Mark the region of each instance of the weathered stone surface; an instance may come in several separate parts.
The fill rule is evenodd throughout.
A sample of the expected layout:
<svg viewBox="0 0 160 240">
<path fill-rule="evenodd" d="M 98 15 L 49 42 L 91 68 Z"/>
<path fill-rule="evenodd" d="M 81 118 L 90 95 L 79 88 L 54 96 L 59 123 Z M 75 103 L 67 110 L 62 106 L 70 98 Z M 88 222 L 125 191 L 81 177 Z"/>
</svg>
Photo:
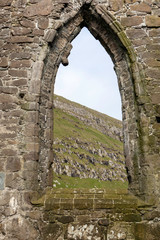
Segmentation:
<svg viewBox="0 0 160 240">
<path fill-rule="evenodd" d="M 34 29 L 33 31 L 33 35 L 38 36 L 43 36 L 44 35 L 44 31 L 40 29 Z"/>
<path fill-rule="evenodd" d="M 20 20 L 20 24 L 25 27 L 28 28 L 34 28 L 35 27 L 35 23 L 32 21 L 25 18 L 21 21 Z"/>
<path fill-rule="evenodd" d="M 119 10 L 123 7 L 124 1 L 125 0 L 111 0 L 109 1 L 110 3 L 111 9 L 114 11 L 118 11 Z"/>
<path fill-rule="evenodd" d="M 0 117 L 1 127 L 0 156 L 1 160 L 0 171 L 5 174 L 5 178 L 0 197 L 0 239 L 7 240 L 30 240 L 34 239 L 57 240 L 93 237 L 97 240 L 112 239 L 141 240 L 152 239 L 159 240 L 159 204 L 160 194 L 159 153 L 160 135 L 159 131 L 160 113 L 159 85 L 160 73 L 159 69 L 160 33 L 160 18 L 159 13 L 160 4 L 158 0 L 122 0 L 118 1 L 108 0 L 99 1 L 95 0 L 74 1 L 32 0 L 0 0 L 0 14 L 1 36 L 0 45 L 1 49 L 0 72 Z M 100 41 L 110 54 L 115 65 L 122 101 L 124 136 L 124 147 L 130 191 L 144 199 L 155 204 L 151 210 L 156 209 L 156 213 L 148 217 L 145 221 L 137 223 L 133 221 L 140 221 L 136 217 L 137 211 L 145 218 L 148 206 L 141 211 L 142 205 L 130 213 L 130 208 L 136 204 L 122 199 L 100 199 L 91 203 L 91 199 L 86 201 L 77 200 L 75 210 L 73 199 L 53 200 L 54 204 L 47 202 L 46 210 L 51 210 L 55 217 L 49 220 L 43 218 L 43 206 L 35 211 L 40 213 L 33 219 L 35 210 L 25 195 L 35 194 L 35 190 L 42 191 L 48 186 L 52 186 L 52 135 L 53 125 L 52 94 L 56 74 L 61 60 L 67 65 L 66 47 L 77 35 L 83 26 L 87 27 L 94 36 Z M 71 216 L 77 221 L 84 221 L 86 216 L 87 225 L 76 223 L 57 223 L 56 219 L 63 216 Z M 99 219 L 111 219 L 112 224 L 107 227 L 98 224 Z M 117 206 L 118 210 L 116 214 L 113 213 L 113 203 Z M 58 29 L 55 36 L 52 31 Z M 51 34 L 45 39 L 49 30 Z M 95 207 L 93 212 L 90 208 Z M 62 230 L 60 226 L 65 226 Z M 132 222 L 128 221 L 132 218 Z"/>
<path fill-rule="evenodd" d="M 58 239 L 58 238 L 60 235 L 62 231 L 61 226 L 56 223 L 49 223 L 48 225 L 47 223 L 45 227 L 44 225 L 42 229 L 43 231 L 43 239 L 49 240 L 53 239 L 54 240 Z"/>
<path fill-rule="evenodd" d="M 138 25 L 142 24 L 143 20 L 142 17 L 136 16 L 132 16 L 134 17 L 130 17 L 122 18 L 121 21 L 122 25 L 126 27 L 134 26 L 138 26 Z"/>
<path fill-rule="evenodd" d="M 31 56 L 32 55 L 28 52 L 14 52 L 16 53 L 12 53 L 10 57 L 12 58 L 10 59 L 29 59 Z"/>
<path fill-rule="evenodd" d="M 133 29 L 131 30 L 127 30 L 126 32 L 129 37 L 129 38 L 134 39 L 139 39 L 140 37 L 140 39 L 147 36 L 146 32 L 144 30 L 140 29 Z"/>
<path fill-rule="evenodd" d="M 98 224 L 106 227 L 109 226 L 109 220 L 107 219 L 100 219 L 98 222 Z"/>
<path fill-rule="evenodd" d="M 158 236 L 160 233 L 160 228 L 159 223 L 150 223 L 152 224 L 138 223 L 140 224 L 136 224 L 135 233 L 135 235 L 136 239 L 141 240 L 139 239 L 144 239 L 148 238 L 149 239 L 153 239 L 158 240 Z"/>
<path fill-rule="evenodd" d="M 159 79 L 160 77 L 160 71 L 156 69 L 146 69 L 146 75 L 151 78 Z"/>
<path fill-rule="evenodd" d="M 49 23 L 48 19 L 44 18 L 40 18 L 38 21 L 38 27 L 41 29 L 47 29 L 47 28 L 49 24 Z"/>
<path fill-rule="evenodd" d="M 32 43 L 33 42 L 33 38 L 25 36 L 14 36 L 10 38 L 10 42 L 15 43 L 27 43 L 25 42 Z"/>
<path fill-rule="evenodd" d="M 21 166 L 20 159 L 19 159 L 15 157 L 9 157 L 7 160 L 7 162 L 6 169 L 12 172 L 15 172 L 20 170 L 21 168 Z"/>
<path fill-rule="evenodd" d="M 152 95 L 151 99 L 153 104 L 159 104 L 160 100 L 160 93 L 156 93 Z"/>
<path fill-rule="evenodd" d="M 154 15 L 150 16 L 146 16 L 145 20 L 146 18 L 146 25 L 149 27 L 159 27 L 160 25 L 160 17 L 159 16 L 155 16 Z"/>
<path fill-rule="evenodd" d="M 3 103 L 11 103 L 15 102 L 16 104 L 17 100 L 14 96 L 12 96 L 7 94 L 1 93 L 0 96 L 0 102 Z"/>
<path fill-rule="evenodd" d="M 19 78 L 23 77 L 25 78 L 26 76 L 27 78 L 27 71 L 23 70 L 18 70 L 20 69 L 16 70 L 10 70 L 8 71 L 9 75 L 11 75 L 13 77 L 21 77 Z"/>
<path fill-rule="evenodd" d="M 8 65 L 8 58 L 7 57 L 3 57 L 1 58 L 0 59 L 0 67 L 7 67 Z"/>
<path fill-rule="evenodd" d="M 17 80 L 13 81 L 12 85 L 13 84 L 15 86 L 26 86 L 27 84 L 27 80 L 22 78 L 22 79 Z"/>
<path fill-rule="evenodd" d="M 134 5 L 129 8 L 133 11 L 142 12 L 150 13 L 151 11 L 151 6 L 147 5 L 149 4 L 143 3 L 139 3 L 136 5 Z"/>
<path fill-rule="evenodd" d="M 25 9 L 24 15 L 25 17 L 29 17 L 37 15 L 48 15 L 52 12 L 53 8 L 53 4 L 51 0 L 43 0 L 45 1 L 41 1 L 34 5 L 30 6 Z"/>
<path fill-rule="evenodd" d="M 48 42 L 52 42 L 53 40 L 56 35 L 57 31 L 55 30 L 48 30 L 45 35 L 45 40 Z"/>
<path fill-rule="evenodd" d="M 24 218 L 20 216 L 14 217 L 13 217 L 12 221 L 7 223 L 6 224 L 5 234 L 7 234 L 7 232 L 12 232 L 10 240 L 11 239 L 21 239 L 28 240 L 28 234 L 30 234 L 30 240 L 35 240 L 38 235 L 38 233 L 32 224 L 28 223 L 30 222 Z"/>
<path fill-rule="evenodd" d="M 24 28 L 20 27 L 16 27 L 12 28 L 12 34 L 13 36 L 20 35 L 26 35 L 30 33 L 31 33 L 31 29 L 23 27 Z"/>
<path fill-rule="evenodd" d="M 10 67 L 13 68 L 17 68 L 30 67 L 31 65 L 31 61 L 29 60 L 15 60 L 17 61 L 13 60 L 15 61 L 11 61 Z"/>
<path fill-rule="evenodd" d="M 8 6 L 11 5 L 11 4 L 13 0 L 1 0 L 0 5 L 0 7 Z"/>
<path fill-rule="evenodd" d="M 64 224 L 69 223 L 74 221 L 74 218 L 71 216 L 61 216 L 63 217 L 59 217 L 57 220 L 62 223 Z"/>
<path fill-rule="evenodd" d="M 5 173 L 4 172 L 0 172 L 0 190 L 3 190 L 5 186 Z"/>
<path fill-rule="evenodd" d="M 44 64 L 42 61 L 38 61 L 34 63 L 32 70 L 32 80 L 30 86 L 30 92 L 38 94 L 40 93 L 40 86 L 41 82 L 40 81 L 42 73 L 42 71 Z"/>
</svg>

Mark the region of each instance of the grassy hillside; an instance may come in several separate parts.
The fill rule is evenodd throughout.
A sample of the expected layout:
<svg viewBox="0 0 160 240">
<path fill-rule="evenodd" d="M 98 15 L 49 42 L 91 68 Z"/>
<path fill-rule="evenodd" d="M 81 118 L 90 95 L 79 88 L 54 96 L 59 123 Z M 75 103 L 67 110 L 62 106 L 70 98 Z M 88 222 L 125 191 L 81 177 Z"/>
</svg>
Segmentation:
<svg viewBox="0 0 160 240">
<path fill-rule="evenodd" d="M 89 124 L 79 118 L 67 110 L 67 107 L 62 109 L 56 107 L 54 110 L 54 137 L 55 141 L 53 146 L 55 154 L 53 166 L 54 174 L 54 187 L 80 187 L 84 186 L 89 188 L 94 187 L 100 188 L 106 186 L 110 184 L 114 187 L 117 183 L 118 186 L 123 185 L 126 187 L 126 174 L 124 166 L 123 147 L 123 143 L 120 141 L 105 134 L 93 127 L 93 124 Z M 60 105 L 61 104 L 71 104 L 73 109 L 77 104 L 63 98 L 59 98 Z M 101 120 L 101 116 L 108 119 L 108 116 L 102 114 L 95 111 L 97 115 L 95 117 Z M 88 115 L 91 111 L 93 115 L 94 110 L 86 108 L 86 110 Z M 121 125 L 121 121 L 115 120 L 117 124 Z M 78 104 L 80 110 L 84 108 L 84 107 Z M 114 125 L 114 121 L 110 121 L 110 125 L 112 122 L 112 128 Z"/>
<path fill-rule="evenodd" d="M 99 142 L 106 145 L 109 149 L 110 147 L 112 151 L 116 149 L 122 151 L 123 147 L 123 143 L 106 135 L 105 135 L 92 127 L 87 126 L 81 121 L 77 118 L 67 113 L 60 109 L 55 109 L 54 112 L 54 116 L 55 120 L 54 125 L 54 138 L 68 139 L 69 137 L 73 138 L 77 138 L 84 142 L 90 142 L 90 144 L 97 145 L 96 142 Z"/>
</svg>

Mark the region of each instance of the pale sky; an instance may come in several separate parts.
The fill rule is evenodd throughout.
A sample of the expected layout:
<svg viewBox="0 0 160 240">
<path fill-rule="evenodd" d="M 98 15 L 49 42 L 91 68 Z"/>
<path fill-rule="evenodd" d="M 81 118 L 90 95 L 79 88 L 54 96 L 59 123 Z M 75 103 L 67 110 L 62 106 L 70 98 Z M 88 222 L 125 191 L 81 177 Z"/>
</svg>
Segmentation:
<svg viewBox="0 0 160 240">
<path fill-rule="evenodd" d="M 61 64 L 57 74 L 55 86 L 55 94 L 59 95 L 93 109 L 111 116 L 120 120 L 122 119 L 121 106 L 121 102 L 116 75 L 113 69 L 113 63 L 108 54 L 102 46 L 99 41 L 94 38 L 86 28 L 83 28 L 80 33 L 72 42 L 73 47 L 70 55 L 68 59 L 69 61 L 69 65 L 65 67 Z"/>
</svg>

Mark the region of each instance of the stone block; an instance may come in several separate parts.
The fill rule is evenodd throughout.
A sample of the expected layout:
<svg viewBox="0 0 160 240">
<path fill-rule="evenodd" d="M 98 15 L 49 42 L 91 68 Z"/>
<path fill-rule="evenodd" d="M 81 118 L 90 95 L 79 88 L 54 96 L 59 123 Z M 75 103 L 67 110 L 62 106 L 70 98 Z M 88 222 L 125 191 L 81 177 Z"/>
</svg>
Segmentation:
<svg viewBox="0 0 160 240">
<path fill-rule="evenodd" d="M 74 199 L 74 208 L 81 210 L 86 209 L 93 209 L 93 199 Z"/>
<path fill-rule="evenodd" d="M 14 29 L 13 27 L 11 31 L 13 36 L 23 35 L 27 35 L 27 34 L 31 33 L 31 29 L 24 27 L 14 27 Z"/>
<path fill-rule="evenodd" d="M 109 226 L 109 220 L 107 219 L 100 219 L 98 222 L 99 225 L 107 227 Z"/>
<path fill-rule="evenodd" d="M 151 15 L 150 17 L 150 15 L 145 17 L 146 25 L 148 27 L 160 27 L 160 17 L 158 16 Z"/>
<path fill-rule="evenodd" d="M 140 214 L 130 213 L 126 214 L 125 214 L 123 218 L 123 221 L 128 222 L 140 222 L 141 220 L 141 218 Z"/>
<path fill-rule="evenodd" d="M 23 70 L 10 70 L 8 71 L 9 75 L 11 75 L 13 77 L 22 77 L 27 78 L 27 71 Z"/>
<path fill-rule="evenodd" d="M 160 67 L 160 61 L 157 61 L 157 60 L 150 57 L 150 58 L 145 60 L 145 63 L 148 65 L 146 66 L 153 67 Z"/>
<path fill-rule="evenodd" d="M 151 78 L 158 79 L 160 78 L 160 71 L 156 69 L 148 69 L 147 67 L 146 71 L 145 71 L 147 76 Z"/>
<path fill-rule="evenodd" d="M 49 15 L 52 11 L 54 7 L 53 4 L 52 0 L 44 0 L 42 1 L 41 1 L 33 5 L 26 8 L 24 12 L 24 16 L 27 17 L 37 16 L 40 15 L 45 16 Z"/>
<path fill-rule="evenodd" d="M 10 38 L 10 42 L 15 43 L 31 43 L 35 40 L 33 38 L 25 36 L 13 36 Z"/>
<path fill-rule="evenodd" d="M 58 238 L 60 235 L 62 231 L 62 228 L 56 223 L 50 223 L 45 226 L 43 226 L 43 238 L 41 239 L 49 239 L 47 240 L 51 239 L 49 240 L 54 239 L 52 240 L 56 239 L 54 240 L 58 239 Z"/>
<path fill-rule="evenodd" d="M 34 29 L 32 33 L 34 36 L 44 36 L 44 30 L 40 29 Z"/>
<path fill-rule="evenodd" d="M 20 159 L 16 157 L 8 157 L 7 159 L 6 170 L 13 172 L 19 171 L 21 168 L 21 166 Z"/>
<path fill-rule="evenodd" d="M 40 92 L 40 86 L 41 82 L 40 81 L 42 74 L 43 67 L 44 65 L 43 61 L 39 61 L 35 62 L 32 68 L 32 72 L 31 75 L 32 73 L 31 79 L 32 77 L 30 85 L 29 90 L 31 93 L 39 94 Z"/>
<path fill-rule="evenodd" d="M 143 37 L 147 37 L 147 35 L 145 31 L 141 29 L 133 29 L 131 30 L 127 30 L 126 32 L 127 34 L 130 39 L 142 39 Z"/>
<path fill-rule="evenodd" d="M 45 35 L 45 39 L 44 37 L 45 41 L 50 42 L 52 42 L 54 39 L 56 35 L 57 31 L 55 30 L 48 30 Z"/>
<path fill-rule="evenodd" d="M 35 211 L 26 212 L 26 216 L 34 220 L 35 220 L 39 221 L 41 218 L 41 212 L 35 210 Z"/>
<path fill-rule="evenodd" d="M 28 126 L 29 125 L 25 126 L 25 130 L 24 130 L 27 137 L 30 136 L 28 137 L 34 136 L 38 136 L 39 132 L 39 130 L 38 126 L 34 124 L 31 124 Z"/>
<path fill-rule="evenodd" d="M 130 6 L 130 8 L 132 11 L 141 12 L 150 13 L 151 12 L 151 8 L 148 4 L 141 2 L 143 3 L 139 3 L 135 5 Z"/>
<path fill-rule="evenodd" d="M 3 191 L 5 192 L 1 192 L 0 197 L 0 206 L 4 206 L 9 205 L 10 197 L 11 193 L 8 191 Z M 1 190 L 3 190 L 2 188 Z"/>
<path fill-rule="evenodd" d="M 28 52 L 14 52 L 16 53 L 11 53 L 10 58 L 12 59 L 10 60 L 17 59 L 21 59 L 19 60 L 24 59 L 30 59 L 31 58 L 31 54 Z"/>
<path fill-rule="evenodd" d="M 37 152 L 38 153 L 40 149 L 39 143 L 31 142 L 29 142 L 25 144 L 25 147 L 27 151 Z M 32 141 L 36 140 L 35 139 L 34 137 L 34 140 L 32 135 L 31 140 Z M 38 142 L 38 139 L 37 140 Z"/>
<path fill-rule="evenodd" d="M 17 103 L 17 99 L 13 96 L 8 94 L 1 93 L 0 96 L 0 102 L 3 103 L 9 104 L 13 103 Z"/>
<path fill-rule="evenodd" d="M 153 51 L 158 51 L 156 52 L 160 51 L 160 45 L 158 44 L 150 44 L 152 43 L 148 44 L 146 48 L 148 49 L 146 50 Z"/>
<path fill-rule="evenodd" d="M 160 94 L 158 93 L 154 93 L 153 95 L 152 93 L 151 99 L 153 104 L 159 104 L 160 102 Z"/>
<path fill-rule="evenodd" d="M 8 29 L 2 29 L 1 32 L 1 36 L 5 38 L 9 38 L 10 36 L 10 29 L 6 28 Z"/>
<path fill-rule="evenodd" d="M 149 224 L 145 222 L 141 222 L 143 223 L 137 223 L 135 226 L 135 236 L 136 240 L 150 239 L 159 240 L 160 232 L 160 226 L 159 222 L 152 222 Z"/>
<path fill-rule="evenodd" d="M 139 4 L 139 0 L 125 0 L 126 3 L 134 3 L 138 2 Z"/>
<path fill-rule="evenodd" d="M 30 152 L 25 153 L 24 155 L 24 159 L 27 161 L 38 161 L 39 157 L 39 154 L 38 153 L 29 151 Z"/>
<path fill-rule="evenodd" d="M 14 80 L 12 83 L 13 86 L 26 86 L 27 84 L 27 80 L 22 78 L 23 79 Z"/>
<path fill-rule="evenodd" d="M 29 68 L 31 65 L 31 61 L 29 60 L 13 60 L 15 61 L 11 61 L 10 66 L 12 68 L 20 68 L 25 67 Z"/>
<path fill-rule="evenodd" d="M 65 210 L 72 210 L 74 208 L 73 203 L 73 199 L 62 199 L 60 205 L 60 209 Z"/>
<path fill-rule="evenodd" d="M 0 3 L 0 7 L 10 6 L 13 0 L 1 0 Z"/>
<path fill-rule="evenodd" d="M 31 223 L 26 219 L 19 215 L 14 217 L 7 223 L 6 222 L 5 228 L 6 234 L 7 236 L 8 232 L 11 237 L 9 239 L 15 240 L 18 239 L 29 240 L 27 239 L 34 240 L 39 236 L 38 232 L 34 226 L 35 225 Z M 29 234 L 29 239 L 28 237 Z"/>
<path fill-rule="evenodd" d="M 109 1 L 110 5 L 110 6 L 113 11 L 117 11 L 121 9 L 123 7 L 124 1 L 125 0 L 111 0 Z"/>
<path fill-rule="evenodd" d="M 96 199 L 94 202 L 94 208 L 97 209 L 104 209 L 113 208 L 113 200 L 111 199 Z"/>
<path fill-rule="evenodd" d="M 21 190 L 25 188 L 24 187 L 23 181 L 19 174 L 16 172 L 14 173 L 7 173 L 6 176 L 6 182 L 5 180 L 6 187 L 10 188 L 15 189 Z"/>
<path fill-rule="evenodd" d="M 25 18 L 24 17 L 22 21 L 20 21 L 20 23 L 21 25 L 27 28 L 34 28 L 35 26 L 35 25 L 34 21 L 29 20 Z"/>
<path fill-rule="evenodd" d="M 5 173 L 4 172 L 0 172 L 0 190 L 3 190 L 5 186 Z"/>
<path fill-rule="evenodd" d="M 13 87 L 9 86 L 11 87 L 0 87 L 0 93 L 14 94 L 16 94 L 18 90 L 17 88 Z"/>
<path fill-rule="evenodd" d="M 76 222 L 81 223 L 86 223 L 91 221 L 91 219 L 90 214 L 86 213 L 86 215 L 80 215 L 76 216 Z"/>
<path fill-rule="evenodd" d="M 149 36 L 152 37 L 160 37 L 160 28 L 156 28 L 158 29 L 154 28 L 149 31 Z"/>
<path fill-rule="evenodd" d="M 34 124 L 38 123 L 39 119 L 38 121 L 38 112 L 34 111 L 27 111 L 24 117 L 25 121 L 26 121 L 30 123 L 34 123 Z"/>
<path fill-rule="evenodd" d="M 60 209 L 60 199 L 55 199 L 57 198 L 51 199 L 53 198 L 48 198 L 47 200 L 46 198 L 45 205 L 45 210 L 48 210 L 46 211 L 51 210 Z"/>
<path fill-rule="evenodd" d="M 7 67 L 8 65 L 8 58 L 7 57 L 3 57 L 1 58 L 0 59 L 0 67 Z"/>
<path fill-rule="evenodd" d="M 0 133 L 0 140 L 1 138 L 4 142 L 6 139 L 11 139 L 17 137 L 17 134 L 15 133 Z"/>
<path fill-rule="evenodd" d="M 139 16 L 134 16 L 132 17 L 122 17 L 121 20 L 121 24 L 126 27 L 137 26 L 143 23 L 143 18 Z"/>
<path fill-rule="evenodd" d="M 62 223 L 65 224 L 72 222 L 74 222 L 74 218 L 71 216 L 61 216 L 63 217 L 58 217 L 57 220 Z M 86 216 L 85 215 L 85 217 L 86 217 Z"/>
<path fill-rule="evenodd" d="M 46 18 L 41 18 L 39 19 L 38 20 L 38 26 L 39 28 L 44 30 L 45 28 L 46 30 L 49 24 L 49 20 Z"/>
<path fill-rule="evenodd" d="M 1 155 L 4 156 L 16 156 L 17 155 L 17 151 L 12 149 L 6 148 L 2 150 Z"/>
</svg>

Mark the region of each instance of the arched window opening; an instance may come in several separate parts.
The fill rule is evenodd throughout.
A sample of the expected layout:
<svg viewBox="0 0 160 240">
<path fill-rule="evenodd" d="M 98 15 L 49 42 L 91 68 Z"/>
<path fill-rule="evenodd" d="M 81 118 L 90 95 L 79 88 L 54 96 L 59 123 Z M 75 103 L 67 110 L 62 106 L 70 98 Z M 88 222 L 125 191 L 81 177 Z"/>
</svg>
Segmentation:
<svg viewBox="0 0 160 240">
<path fill-rule="evenodd" d="M 72 42 L 73 48 L 69 57 L 69 67 L 60 66 L 57 74 L 54 93 L 54 146 L 53 144 L 54 154 L 53 168 L 54 174 L 54 187 L 90 187 L 88 188 L 114 186 L 127 187 L 126 174 L 123 151 L 121 113 L 121 101 L 116 76 L 113 68 L 113 64 L 109 56 L 102 47 L 98 40 L 97 42 L 85 27 Z"/>
</svg>

